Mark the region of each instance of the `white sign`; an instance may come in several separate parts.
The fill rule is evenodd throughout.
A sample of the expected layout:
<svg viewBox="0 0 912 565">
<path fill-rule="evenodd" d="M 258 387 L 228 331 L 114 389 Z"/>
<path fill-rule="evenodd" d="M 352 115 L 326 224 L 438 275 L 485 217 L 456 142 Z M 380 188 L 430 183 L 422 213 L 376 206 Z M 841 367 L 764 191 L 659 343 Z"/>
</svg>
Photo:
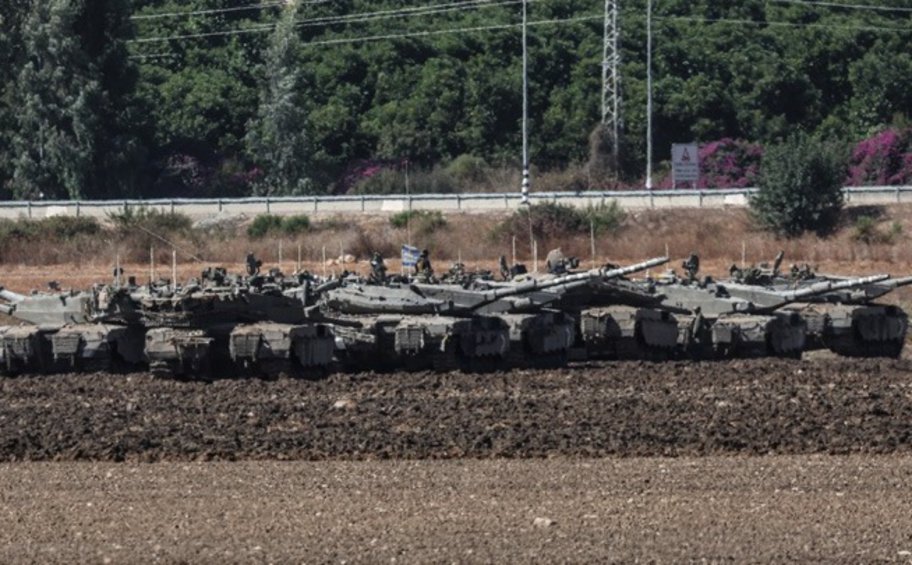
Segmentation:
<svg viewBox="0 0 912 565">
<path fill-rule="evenodd" d="M 695 182 L 699 180 L 700 175 L 699 164 L 698 145 L 695 143 L 687 144 L 673 144 L 672 149 L 673 179 L 674 183 L 681 182 Z"/>
</svg>

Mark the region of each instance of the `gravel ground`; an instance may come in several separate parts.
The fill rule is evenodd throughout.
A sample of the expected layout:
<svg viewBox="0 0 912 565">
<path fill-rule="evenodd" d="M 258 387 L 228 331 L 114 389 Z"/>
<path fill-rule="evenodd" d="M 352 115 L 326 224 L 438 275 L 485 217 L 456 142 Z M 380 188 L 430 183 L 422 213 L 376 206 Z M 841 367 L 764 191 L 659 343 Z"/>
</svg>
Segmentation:
<svg viewBox="0 0 912 565">
<path fill-rule="evenodd" d="M 153 562 L 221 563 L 244 562 L 607 562 L 612 561 L 859 562 L 912 560 L 912 456 L 776 456 L 770 457 L 637 458 L 525 460 L 365 461 L 114 464 L 110 463 L 32 463 L 0 465 L 0 562 L 70 563 L 75 562 L 120 563 Z"/>
<path fill-rule="evenodd" d="M 313 460 L 336 459 L 408 459 L 642 456 L 684 456 L 722 454 L 912 453 L 912 361 L 827 359 L 811 361 L 763 360 L 712 363 L 603 363 L 549 371 L 519 371 L 490 375 L 413 373 L 336 375 L 321 381 L 224 380 L 209 384 L 157 380 L 148 375 L 91 375 L 45 376 L 0 380 L 0 461 L 54 460 L 133 461 L 272 459 Z"/>
</svg>

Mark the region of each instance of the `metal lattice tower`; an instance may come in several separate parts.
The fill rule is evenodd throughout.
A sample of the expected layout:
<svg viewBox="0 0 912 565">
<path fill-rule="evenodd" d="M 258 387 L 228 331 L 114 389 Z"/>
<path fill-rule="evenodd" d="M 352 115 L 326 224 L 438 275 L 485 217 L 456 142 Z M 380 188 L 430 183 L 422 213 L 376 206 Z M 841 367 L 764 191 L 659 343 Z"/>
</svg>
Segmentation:
<svg viewBox="0 0 912 565">
<path fill-rule="evenodd" d="M 612 135 L 612 156 L 615 168 L 617 167 L 619 156 L 619 138 L 622 122 L 620 111 L 621 94 L 619 86 L 620 80 L 620 56 L 619 41 L 620 31 L 618 19 L 619 11 L 619 0 L 605 0 L 604 35 L 604 42 L 602 71 L 602 123 Z"/>
</svg>

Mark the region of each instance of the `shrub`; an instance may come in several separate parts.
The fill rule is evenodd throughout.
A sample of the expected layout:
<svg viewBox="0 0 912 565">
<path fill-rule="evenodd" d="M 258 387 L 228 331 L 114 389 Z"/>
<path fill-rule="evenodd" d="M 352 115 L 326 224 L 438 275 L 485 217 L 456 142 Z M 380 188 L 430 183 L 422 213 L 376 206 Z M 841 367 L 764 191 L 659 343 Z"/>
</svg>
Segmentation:
<svg viewBox="0 0 912 565">
<path fill-rule="evenodd" d="M 912 128 L 898 130 L 890 128 L 858 143 L 852 152 L 849 168 L 847 183 L 854 186 L 869 185 L 900 185 L 912 182 Z"/>
<path fill-rule="evenodd" d="M 302 214 L 283 217 L 281 224 L 281 231 L 287 235 L 296 235 L 308 231 L 310 228 L 310 221 L 309 216 Z"/>
<path fill-rule="evenodd" d="M 484 182 L 487 178 L 487 173 L 489 169 L 487 162 L 483 158 L 468 154 L 462 154 L 448 164 L 444 169 L 444 173 L 446 174 L 459 184 L 462 189 L 468 188 L 472 185 Z"/>
<path fill-rule="evenodd" d="M 0 241 L 5 242 L 12 239 L 21 240 L 56 241 L 63 240 L 69 240 L 82 235 L 97 235 L 103 230 L 97 219 L 84 217 L 55 216 L 45 219 L 35 220 L 22 218 L 15 220 L 0 220 Z"/>
<path fill-rule="evenodd" d="M 412 211 L 405 211 L 394 214 L 390 217 L 390 223 L 392 227 L 399 229 L 406 229 L 411 222 L 411 228 L 415 233 L 423 235 L 429 235 L 446 226 L 446 220 L 441 211 L 414 210 Z"/>
<path fill-rule="evenodd" d="M 585 214 L 594 229 L 596 235 L 617 232 L 626 218 L 626 213 L 618 204 L 616 200 L 613 200 L 608 203 L 601 203 L 586 210 Z"/>
<path fill-rule="evenodd" d="M 164 211 L 155 208 L 127 206 L 117 211 L 107 213 L 108 220 L 115 229 L 123 233 L 127 233 L 137 230 L 146 230 L 156 233 L 172 233 L 187 232 L 192 229 L 192 221 L 190 217 L 184 214 L 176 212 Z"/>
<path fill-rule="evenodd" d="M 282 220 L 280 216 L 269 214 L 261 214 L 256 216 L 248 228 L 247 231 L 248 236 L 252 238 L 260 238 L 265 236 L 271 232 L 280 230 L 282 225 Z"/>
<path fill-rule="evenodd" d="M 310 230 L 310 220 L 308 216 L 302 214 L 283 217 L 271 214 L 260 214 L 254 218 L 253 222 L 248 227 L 247 232 L 248 236 L 255 239 L 264 237 L 271 234 L 281 234 L 293 236 Z"/>
<path fill-rule="evenodd" d="M 768 150 L 763 160 L 758 192 L 751 200 L 750 205 L 755 219 L 767 229 L 788 237 L 797 236 L 806 231 L 815 231 L 819 234 L 828 233 L 835 225 L 843 204 L 842 182 L 844 178 L 845 164 L 839 152 L 832 146 L 823 143 L 804 134 L 799 134 L 791 137 L 783 143 Z"/>
<path fill-rule="evenodd" d="M 495 237 L 505 234 L 529 234 L 530 226 L 534 236 L 539 239 L 552 236 L 579 233 L 587 233 L 590 227 L 589 220 L 585 212 L 571 206 L 549 202 L 544 202 L 525 207 L 515 212 L 495 229 L 494 233 Z"/>
<path fill-rule="evenodd" d="M 888 231 L 884 231 L 880 229 L 875 218 L 871 216 L 862 215 L 855 222 L 852 238 L 856 241 L 868 244 L 893 244 L 902 234 L 903 228 L 899 222 L 893 221 Z"/>
</svg>

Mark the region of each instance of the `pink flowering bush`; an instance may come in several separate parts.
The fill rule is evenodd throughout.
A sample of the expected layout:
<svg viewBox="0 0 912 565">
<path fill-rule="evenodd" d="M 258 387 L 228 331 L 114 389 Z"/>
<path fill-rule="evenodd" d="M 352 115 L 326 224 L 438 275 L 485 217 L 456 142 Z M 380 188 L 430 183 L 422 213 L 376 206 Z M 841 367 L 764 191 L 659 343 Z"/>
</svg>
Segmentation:
<svg viewBox="0 0 912 565">
<path fill-rule="evenodd" d="M 697 184 L 696 188 L 743 188 L 756 186 L 763 150 L 761 145 L 745 141 L 728 138 L 724 138 L 719 140 L 700 145 L 699 153 L 701 177 Z M 670 173 L 657 186 L 662 189 L 672 189 L 672 177 Z"/>
<path fill-rule="evenodd" d="M 912 180 L 912 127 L 901 130 L 890 128 L 858 143 L 852 152 L 846 184 L 853 186 L 873 185 L 877 186 L 909 184 Z"/>
</svg>

